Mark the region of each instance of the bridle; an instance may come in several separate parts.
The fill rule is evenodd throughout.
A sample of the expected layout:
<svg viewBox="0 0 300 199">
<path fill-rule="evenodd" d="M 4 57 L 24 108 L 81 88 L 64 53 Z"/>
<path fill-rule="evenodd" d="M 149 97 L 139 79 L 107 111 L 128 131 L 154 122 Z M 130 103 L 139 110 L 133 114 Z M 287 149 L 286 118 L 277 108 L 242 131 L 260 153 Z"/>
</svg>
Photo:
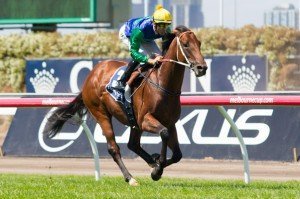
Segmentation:
<svg viewBox="0 0 300 199">
<path fill-rule="evenodd" d="M 190 62 L 186 55 L 185 51 L 183 49 L 180 39 L 183 35 L 188 33 L 192 33 L 195 34 L 191 31 L 187 31 L 182 33 L 178 36 L 176 36 L 177 47 L 176 58 L 178 60 L 168 59 L 162 59 L 161 62 L 170 62 L 178 64 L 186 67 L 190 69 L 191 70 L 197 70 L 197 66 L 206 67 L 206 65 L 196 65 Z M 148 78 L 155 68 L 155 64 L 153 68 L 151 71 L 147 76 L 147 77 L 142 75 L 144 78 L 144 80 L 136 90 L 131 96 L 132 96 L 145 81 L 147 81 L 151 84 L 157 88 L 170 96 L 180 96 L 181 92 L 172 92 L 162 87 L 158 84 L 154 82 L 150 79 Z M 185 60 L 185 62 L 179 61 L 179 49 Z"/>
<path fill-rule="evenodd" d="M 177 50 L 176 55 L 176 59 L 178 60 L 168 59 L 163 59 L 160 61 L 165 62 L 170 62 L 185 66 L 186 67 L 192 70 L 196 70 L 198 66 L 204 67 L 206 65 L 195 65 L 189 61 L 189 60 L 186 55 L 186 54 L 183 49 L 182 45 L 180 41 L 180 39 L 183 35 L 188 33 L 192 33 L 195 34 L 191 31 L 187 31 L 182 33 L 178 36 L 176 36 Z M 185 62 L 179 61 L 179 49 L 185 60 Z"/>
</svg>

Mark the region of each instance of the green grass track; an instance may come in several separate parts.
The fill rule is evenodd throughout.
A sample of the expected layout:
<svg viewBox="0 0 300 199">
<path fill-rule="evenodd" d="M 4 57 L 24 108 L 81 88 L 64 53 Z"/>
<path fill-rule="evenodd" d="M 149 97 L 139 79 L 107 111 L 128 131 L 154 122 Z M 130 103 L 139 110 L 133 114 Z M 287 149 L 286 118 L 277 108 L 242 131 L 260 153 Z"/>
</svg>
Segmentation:
<svg viewBox="0 0 300 199">
<path fill-rule="evenodd" d="M 212 180 L 188 179 L 180 178 L 164 178 L 157 182 L 152 181 L 150 177 L 145 178 L 139 177 L 137 179 L 141 186 L 136 187 L 131 187 L 120 177 L 103 177 L 97 182 L 92 176 L 86 176 L 32 175 L 0 174 L 0 199 L 9 198 L 46 198 L 48 199 L 53 198 L 57 199 L 66 198 L 123 198 L 183 198 L 271 198 L 300 198 L 300 181 L 279 182 L 261 181 L 254 181 L 247 186 L 243 181 L 231 180 L 224 180 L 220 181 Z"/>
</svg>

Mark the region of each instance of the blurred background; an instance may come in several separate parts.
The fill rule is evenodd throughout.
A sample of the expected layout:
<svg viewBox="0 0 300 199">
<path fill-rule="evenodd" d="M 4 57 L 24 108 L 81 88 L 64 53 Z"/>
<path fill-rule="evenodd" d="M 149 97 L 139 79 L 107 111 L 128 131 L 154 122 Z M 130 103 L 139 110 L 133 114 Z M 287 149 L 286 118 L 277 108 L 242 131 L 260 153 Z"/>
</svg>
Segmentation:
<svg viewBox="0 0 300 199">
<path fill-rule="evenodd" d="M 299 48 L 300 28 L 299 11 L 300 0 L 275 0 L 269 1 L 249 0 L 127 0 L 120 1 L 114 0 L 68 0 L 64 1 L 56 0 L 47 1 L 31 0 L 18 1 L 14 0 L 0 0 L 0 76 L 0 92 L 25 92 L 25 59 L 34 58 L 78 57 L 93 58 L 129 58 L 127 50 L 120 45 L 117 35 L 119 27 L 128 19 L 134 17 L 151 16 L 157 4 L 161 4 L 173 14 L 173 27 L 184 25 L 194 30 L 197 36 L 202 42 L 202 51 L 206 57 L 221 55 L 255 55 L 266 58 L 266 65 L 265 84 L 265 90 L 273 91 L 278 90 L 300 90 Z"/>
<path fill-rule="evenodd" d="M 123 22 L 132 17 L 150 16 L 154 11 L 156 5 L 161 4 L 173 14 L 173 26 L 182 25 L 192 28 L 197 28 L 221 26 L 228 28 L 240 28 L 246 25 L 251 24 L 257 27 L 262 27 L 266 25 L 276 25 L 299 29 L 299 10 L 300 0 L 274 0 L 270 1 L 248 0 L 153 0 L 125 0 L 121 1 L 113 0 L 70 0 L 64 1 L 54 0 L 45 2 L 36 0 L 13 1 L 1 0 L 1 14 L 2 34 L 5 32 L 10 33 L 11 31 L 5 29 L 4 24 L 17 24 L 24 29 L 32 26 L 29 24 L 53 23 L 58 24 L 59 28 L 63 22 L 74 23 L 84 22 L 81 27 L 86 27 L 93 22 L 97 23 L 100 27 L 113 28 L 118 28 Z"/>
<path fill-rule="evenodd" d="M 21 0 L 0 0 L 0 90 L 1 94 L 10 93 L 28 93 L 43 94 L 66 93 L 78 93 L 86 76 L 97 62 L 108 59 L 122 59 L 127 61 L 130 57 L 127 48 L 122 45 L 118 37 L 118 30 L 124 22 L 133 17 L 151 16 L 157 4 L 161 4 L 172 13 L 173 17 L 172 29 L 179 25 L 184 25 L 193 30 L 198 38 L 202 43 L 201 50 L 209 67 L 206 76 L 197 78 L 190 72 L 186 71 L 182 89 L 183 94 L 194 94 L 216 92 L 252 93 L 259 92 L 281 92 L 285 91 L 296 92 L 300 90 L 300 14 L 300 0 L 144 0 Z M 249 149 L 255 159 L 266 160 L 292 160 L 291 148 L 300 148 L 299 135 L 299 111 L 286 109 L 282 113 L 280 108 L 274 108 L 274 116 L 259 118 L 258 122 L 268 123 L 270 127 L 268 140 L 257 144 Z M 43 119 L 45 114 L 33 109 L 30 113 L 18 111 L 11 129 L 12 138 L 21 137 L 17 135 L 13 136 L 15 132 L 25 135 L 33 134 L 28 142 L 24 142 L 24 138 L 20 139 L 20 144 L 27 143 L 37 138 L 36 134 L 40 126 L 39 120 Z M 208 156 L 226 158 L 238 158 L 240 154 L 238 146 L 229 144 L 229 149 L 218 144 L 221 150 L 209 155 L 204 152 L 196 157 L 204 157 Z M 0 116 L 0 144 L 7 131 L 13 116 Z M 221 129 L 213 118 L 209 126 L 214 129 L 204 129 L 205 132 L 213 132 L 213 137 L 217 134 L 215 129 Z M 29 123 L 21 124 L 16 121 L 28 121 L 28 114 L 35 123 L 24 129 L 19 127 Z M 290 142 L 280 134 L 289 128 Z M 237 113 L 241 115 L 246 110 L 239 107 Z M 284 153 L 275 147 L 285 145 Z M 212 146 L 203 144 L 207 147 L 208 153 L 212 151 Z M 258 138 L 257 131 L 252 129 L 255 133 L 251 138 Z M 46 153 L 44 149 L 39 149 L 42 156 Z M 285 113 L 287 121 L 281 121 Z M 259 146 L 262 153 L 256 152 Z M 292 113 L 296 115 L 288 120 Z M 281 122 L 287 125 L 278 126 Z M 188 114 L 190 110 L 182 112 Z M 218 124 L 222 124 L 222 117 Z M 39 141 L 31 145 L 36 146 Z M 223 150 L 224 156 L 220 155 Z M 256 116 L 263 114 L 259 112 Z M 203 129 L 198 126 L 194 128 Z M 277 149 L 278 153 L 273 152 Z M 233 148 L 234 152 L 229 150 Z"/>
</svg>

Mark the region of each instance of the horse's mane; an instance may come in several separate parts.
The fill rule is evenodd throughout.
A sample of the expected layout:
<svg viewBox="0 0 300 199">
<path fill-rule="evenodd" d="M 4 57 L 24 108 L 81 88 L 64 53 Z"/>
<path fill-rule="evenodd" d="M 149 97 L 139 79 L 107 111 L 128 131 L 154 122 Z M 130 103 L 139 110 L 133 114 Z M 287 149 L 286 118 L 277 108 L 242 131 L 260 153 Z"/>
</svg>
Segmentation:
<svg viewBox="0 0 300 199">
<path fill-rule="evenodd" d="M 182 25 L 180 25 L 176 27 L 172 33 L 169 33 L 165 34 L 163 38 L 162 39 L 162 55 L 164 56 L 169 48 L 170 45 L 173 40 L 176 36 L 176 34 L 178 34 L 188 31 L 189 31 L 191 30 L 186 27 Z"/>
</svg>

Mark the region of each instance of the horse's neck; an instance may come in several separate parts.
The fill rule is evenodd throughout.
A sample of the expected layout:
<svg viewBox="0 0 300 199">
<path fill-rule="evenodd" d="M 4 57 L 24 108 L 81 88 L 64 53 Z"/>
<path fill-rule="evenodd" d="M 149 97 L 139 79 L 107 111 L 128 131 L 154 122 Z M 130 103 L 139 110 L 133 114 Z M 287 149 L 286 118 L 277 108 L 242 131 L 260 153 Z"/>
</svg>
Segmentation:
<svg viewBox="0 0 300 199">
<path fill-rule="evenodd" d="M 176 64 L 172 62 L 163 62 L 158 72 L 158 77 L 159 85 L 171 92 L 176 93 L 180 93 L 183 81 L 185 68 L 184 66 Z M 164 58 L 164 59 L 168 59 L 177 60 L 177 43 L 173 41 L 169 49 Z"/>
</svg>

